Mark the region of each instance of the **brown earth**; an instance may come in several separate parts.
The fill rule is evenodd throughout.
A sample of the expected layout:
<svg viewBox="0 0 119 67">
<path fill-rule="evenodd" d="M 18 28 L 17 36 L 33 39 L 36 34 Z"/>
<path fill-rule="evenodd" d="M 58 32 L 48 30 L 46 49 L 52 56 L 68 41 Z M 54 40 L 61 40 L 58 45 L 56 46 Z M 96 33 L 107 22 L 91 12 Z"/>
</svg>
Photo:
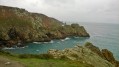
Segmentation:
<svg viewBox="0 0 119 67">
<path fill-rule="evenodd" d="M 17 61 L 14 61 L 5 57 L 1 56 L 0 57 L 0 67 L 24 67 L 22 64 Z"/>
</svg>

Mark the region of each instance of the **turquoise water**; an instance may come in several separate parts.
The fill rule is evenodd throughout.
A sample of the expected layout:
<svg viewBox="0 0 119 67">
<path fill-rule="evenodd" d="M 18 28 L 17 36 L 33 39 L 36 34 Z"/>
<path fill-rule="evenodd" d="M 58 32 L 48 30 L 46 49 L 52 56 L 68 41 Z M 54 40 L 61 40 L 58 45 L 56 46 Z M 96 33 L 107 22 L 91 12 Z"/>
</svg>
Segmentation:
<svg viewBox="0 0 119 67">
<path fill-rule="evenodd" d="M 6 50 L 13 53 L 25 54 L 24 53 L 34 54 L 47 53 L 48 50 L 51 49 L 58 49 L 63 50 L 61 49 L 69 48 L 73 47 L 78 44 L 83 45 L 86 41 L 87 43 L 87 41 L 92 43 L 97 46 L 101 49 L 104 49 L 102 48 L 107 49 L 114 53 L 115 58 L 119 60 L 119 24 L 97 24 L 89 23 L 91 24 L 85 23 L 87 24 L 82 23 L 82 24 L 86 29 L 90 35 L 92 37 L 88 38 L 84 37 L 85 38 L 79 37 L 69 37 L 65 39 L 59 40 L 53 40 L 50 42 L 43 42 L 45 43 L 38 42 L 40 43 L 36 42 L 27 44 L 28 45 L 23 48 L 19 48 L 7 49 Z"/>
</svg>

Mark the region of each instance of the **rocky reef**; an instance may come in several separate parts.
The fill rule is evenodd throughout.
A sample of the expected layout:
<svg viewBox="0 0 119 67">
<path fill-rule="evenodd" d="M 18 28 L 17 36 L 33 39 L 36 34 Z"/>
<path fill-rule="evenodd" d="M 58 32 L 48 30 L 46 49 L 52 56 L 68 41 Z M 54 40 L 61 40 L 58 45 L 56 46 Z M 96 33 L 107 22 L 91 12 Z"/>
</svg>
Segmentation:
<svg viewBox="0 0 119 67">
<path fill-rule="evenodd" d="M 80 62 L 89 64 L 95 67 L 119 67 L 119 61 L 115 60 L 114 56 L 113 55 L 109 50 L 105 49 L 100 50 L 99 48 L 93 45 L 92 44 L 92 43 L 87 42 L 84 46 L 80 46 L 78 45 L 73 48 L 69 48 L 62 50 L 60 50 L 52 49 L 48 51 L 48 54 L 52 55 L 54 58 L 58 59 L 62 58 L 60 59 L 65 58 L 67 58 L 71 60 L 80 61 Z"/>
<path fill-rule="evenodd" d="M 32 13 L 27 11 L 27 10 L 15 7 L 1 6 L 0 7 L 0 47 L 7 46 L 7 47 L 11 47 L 15 45 L 15 44 L 19 44 L 17 45 L 21 46 L 23 45 L 19 45 L 23 43 L 36 41 L 40 42 L 49 41 L 53 39 L 59 39 L 64 38 L 70 36 L 76 36 L 85 37 L 89 37 L 89 35 L 84 28 L 84 27 L 77 24 L 74 24 L 68 25 L 54 18 L 49 17 L 43 14 L 37 13 Z"/>
</svg>

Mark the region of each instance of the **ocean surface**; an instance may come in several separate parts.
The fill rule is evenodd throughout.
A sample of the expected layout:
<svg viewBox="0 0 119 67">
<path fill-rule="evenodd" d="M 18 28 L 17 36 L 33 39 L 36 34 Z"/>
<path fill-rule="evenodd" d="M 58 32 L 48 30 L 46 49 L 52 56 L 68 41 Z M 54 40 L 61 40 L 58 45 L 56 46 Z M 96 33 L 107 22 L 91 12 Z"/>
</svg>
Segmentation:
<svg viewBox="0 0 119 67">
<path fill-rule="evenodd" d="M 57 49 L 62 50 L 62 49 L 74 47 L 76 45 L 82 45 L 86 43 L 86 42 L 90 42 L 93 43 L 93 44 L 101 49 L 107 49 L 111 51 L 112 53 L 113 51 L 114 56 L 118 61 L 119 59 L 119 24 L 112 24 L 96 23 L 98 24 L 94 23 L 80 23 L 80 25 L 84 26 L 89 34 L 90 34 L 91 37 L 90 38 L 84 37 L 67 37 L 66 39 L 54 40 L 50 41 L 52 42 L 35 42 L 27 44 L 26 45 L 24 48 L 5 48 L 4 50 L 11 52 L 12 53 L 23 54 L 27 53 L 25 54 L 35 54 L 48 53 L 46 52 L 50 49 Z"/>
</svg>

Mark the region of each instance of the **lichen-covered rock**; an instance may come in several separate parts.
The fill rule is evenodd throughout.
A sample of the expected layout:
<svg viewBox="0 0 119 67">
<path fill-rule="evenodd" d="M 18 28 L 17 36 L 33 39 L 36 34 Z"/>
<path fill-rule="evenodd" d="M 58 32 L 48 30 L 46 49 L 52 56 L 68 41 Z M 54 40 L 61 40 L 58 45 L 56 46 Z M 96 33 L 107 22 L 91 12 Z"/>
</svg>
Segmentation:
<svg viewBox="0 0 119 67">
<path fill-rule="evenodd" d="M 119 67 L 119 62 L 116 60 L 115 59 L 112 53 L 113 52 L 108 51 L 110 50 L 104 49 L 103 48 L 100 52 L 100 49 L 92 44 L 93 43 L 87 42 L 85 45 L 85 47 L 89 48 L 90 50 L 97 54 L 104 59 L 115 65 L 115 67 Z"/>
<path fill-rule="evenodd" d="M 88 42 L 85 44 L 85 47 L 89 48 L 89 49 L 103 58 L 104 58 L 99 48 L 93 45 L 92 43 Z"/>
<path fill-rule="evenodd" d="M 79 61 L 83 63 L 87 63 L 95 67 L 119 67 L 118 61 L 115 60 L 112 53 L 106 49 L 103 49 L 101 52 L 98 47 L 95 46 L 88 42 L 88 43 L 85 44 L 85 46 L 78 46 L 78 45 L 73 48 L 63 49 L 65 50 L 60 50 L 52 49 L 48 51 L 48 54 L 52 55 L 54 58 L 64 59 L 64 57 L 70 59 L 70 60 L 74 60 Z"/>
<path fill-rule="evenodd" d="M 119 67 L 119 62 L 115 60 L 115 59 L 113 55 L 111 51 L 110 53 L 110 51 L 106 49 L 102 49 L 102 53 L 106 60 L 110 62 L 116 66 L 114 67 Z"/>
</svg>

